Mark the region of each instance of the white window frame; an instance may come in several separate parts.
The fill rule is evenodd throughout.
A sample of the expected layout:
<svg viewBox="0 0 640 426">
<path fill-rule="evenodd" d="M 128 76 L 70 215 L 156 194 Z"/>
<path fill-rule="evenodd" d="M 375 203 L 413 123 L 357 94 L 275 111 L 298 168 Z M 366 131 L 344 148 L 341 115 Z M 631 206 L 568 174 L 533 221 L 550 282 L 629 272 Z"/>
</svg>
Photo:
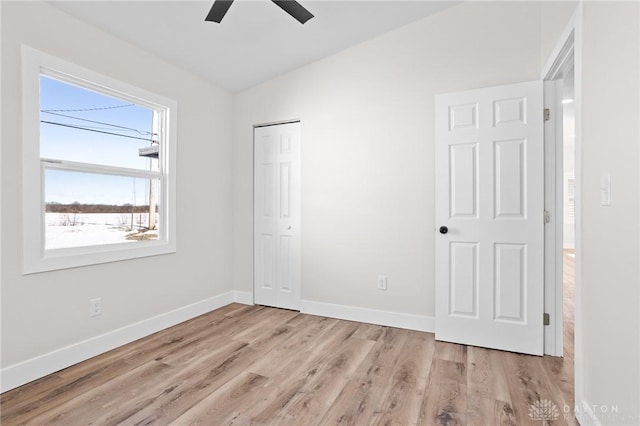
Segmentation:
<svg viewBox="0 0 640 426">
<path fill-rule="evenodd" d="M 35 273 L 111 262 L 172 253 L 176 253 L 176 182 L 177 102 L 74 64 L 29 47 L 22 45 L 22 88 L 23 94 L 22 115 L 23 143 L 22 182 L 23 270 L 24 274 Z M 46 159 L 40 157 L 40 80 L 41 74 L 91 90 L 118 98 L 156 111 L 156 123 L 160 131 L 158 172 Z M 130 177 L 141 177 L 148 178 L 152 175 L 160 180 L 161 191 L 158 204 L 161 223 L 157 240 L 151 240 L 45 250 L 45 224 L 44 173 L 46 169 L 81 171 Z"/>
</svg>

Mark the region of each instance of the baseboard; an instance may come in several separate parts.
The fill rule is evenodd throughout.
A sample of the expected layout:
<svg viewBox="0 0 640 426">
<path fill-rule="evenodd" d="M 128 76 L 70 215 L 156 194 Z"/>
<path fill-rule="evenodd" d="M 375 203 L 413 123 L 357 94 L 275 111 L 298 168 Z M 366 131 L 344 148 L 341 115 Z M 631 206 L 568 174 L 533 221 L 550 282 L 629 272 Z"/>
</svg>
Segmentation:
<svg viewBox="0 0 640 426">
<path fill-rule="evenodd" d="M 602 424 L 597 417 L 595 413 L 592 409 L 592 405 L 585 400 L 581 398 L 581 404 L 576 404 L 577 410 L 575 414 L 576 418 L 581 426 L 601 426 Z"/>
<path fill-rule="evenodd" d="M 0 370 L 0 392 L 4 392 L 98 355 L 172 326 L 219 308 L 234 302 L 253 304 L 252 299 L 252 293 L 248 293 L 251 297 L 249 303 L 244 302 L 248 299 L 245 292 L 230 291 L 159 315 L 62 348 L 34 358 L 12 365 Z"/>
<path fill-rule="evenodd" d="M 373 324 L 407 329 L 428 332 L 434 332 L 435 328 L 435 322 L 434 317 L 379 310 L 350 306 L 303 300 L 300 304 L 302 313 Z"/>
<path fill-rule="evenodd" d="M 234 301 L 237 303 L 248 305 L 254 305 L 253 292 L 239 291 L 234 291 Z"/>
<path fill-rule="evenodd" d="M 7 367 L 0 371 L 0 392 L 7 391 L 116 348 L 234 302 L 253 306 L 253 292 L 231 291 L 223 294 L 194 303 L 71 345 Z M 434 317 L 393 312 L 311 301 L 301 301 L 301 312 L 309 314 L 420 331 L 434 332 Z"/>
</svg>

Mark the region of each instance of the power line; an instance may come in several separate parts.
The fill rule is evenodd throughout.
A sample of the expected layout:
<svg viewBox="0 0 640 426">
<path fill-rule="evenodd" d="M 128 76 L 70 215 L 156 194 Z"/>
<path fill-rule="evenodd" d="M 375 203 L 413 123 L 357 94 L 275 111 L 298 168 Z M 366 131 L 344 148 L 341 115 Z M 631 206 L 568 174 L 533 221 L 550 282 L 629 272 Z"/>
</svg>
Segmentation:
<svg viewBox="0 0 640 426">
<path fill-rule="evenodd" d="M 43 120 L 39 122 L 47 124 L 60 126 L 72 128 L 80 130 L 88 131 L 105 134 L 117 136 L 127 138 L 142 140 L 152 142 L 157 142 L 152 139 L 148 139 L 134 136 L 126 135 L 110 132 L 98 130 L 93 129 L 84 127 L 76 126 L 68 124 L 52 122 Z"/>
<path fill-rule="evenodd" d="M 141 131 L 137 129 L 113 124 L 109 123 L 91 120 L 73 116 L 52 112 L 49 110 L 40 110 L 42 112 L 53 115 L 64 117 L 87 122 L 104 125 L 113 127 L 126 130 L 134 131 L 142 135 L 146 134 L 149 135 L 156 135 L 153 133 L 145 131 Z"/>
<path fill-rule="evenodd" d="M 113 129 L 109 127 L 100 126 L 82 125 L 83 126 L 78 126 L 84 129 L 95 129 L 108 131 Z M 64 124 L 66 123 L 62 123 L 60 124 Z M 123 131 L 125 131 L 124 129 Z M 3 0 L 0 0 L 1 1 Z"/>
<path fill-rule="evenodd" d="M 121 108 L 133 106 L 136 104 L 124 104 L 122 105 L 113 106 L 105 107 L 88 108 L 82 109 L 54 109 L 40 110 L 43 112 L 72 112 L 91 111 L 104 110 Z"/>
</svg>

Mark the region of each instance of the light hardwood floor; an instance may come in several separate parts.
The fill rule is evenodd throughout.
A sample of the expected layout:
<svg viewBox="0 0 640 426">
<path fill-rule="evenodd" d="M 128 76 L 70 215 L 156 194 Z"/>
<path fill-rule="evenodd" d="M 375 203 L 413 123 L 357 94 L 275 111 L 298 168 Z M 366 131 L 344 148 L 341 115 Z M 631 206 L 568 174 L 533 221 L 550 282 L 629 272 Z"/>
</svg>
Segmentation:
<svg viewBox="0 0 640 426">
<path fill-rule="evenodd" d="M 573 361 L 572 340 L 565 343 L 568 357 L 562 358 L 529 356 L 435 341 L 433 334 L 325 318 L 272 308 L 232 304 L 5 393 L 1 397 L 1 425 L 28 424 L 80 425 L 85 424 L 193 424 L 216 425 L 226 424 L 287 425 L 339 424 L 517 425 L 543 425 L 530 417 L 530 406 L 537 401 L 551 401 L 558 409 L 558 419 L 544 424 L 576 424 L 572 415 L 564 413 L 566 407 L 573 407 Z M 572 337 L 573 312 L 566 310 L 570 322 L 564 333 Z"/>
</svg>

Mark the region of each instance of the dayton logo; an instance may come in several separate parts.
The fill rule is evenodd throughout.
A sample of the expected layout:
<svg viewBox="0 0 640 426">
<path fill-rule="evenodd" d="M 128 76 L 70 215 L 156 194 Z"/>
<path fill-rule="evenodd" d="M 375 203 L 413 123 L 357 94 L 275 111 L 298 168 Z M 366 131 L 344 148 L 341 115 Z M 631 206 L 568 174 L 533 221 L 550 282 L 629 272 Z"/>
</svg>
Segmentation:
<svg viewBox="0 0 640 426">
<path fill-rule="evenodd" d="M 545 421 L 549 421 L 556 420 L 559 416 L 559 411 L 556 405 L 552 401 L 546 400 L 540 400 L 535 402 L 529 406 L 529 416 L 532 420 Z"/>
</svg>

